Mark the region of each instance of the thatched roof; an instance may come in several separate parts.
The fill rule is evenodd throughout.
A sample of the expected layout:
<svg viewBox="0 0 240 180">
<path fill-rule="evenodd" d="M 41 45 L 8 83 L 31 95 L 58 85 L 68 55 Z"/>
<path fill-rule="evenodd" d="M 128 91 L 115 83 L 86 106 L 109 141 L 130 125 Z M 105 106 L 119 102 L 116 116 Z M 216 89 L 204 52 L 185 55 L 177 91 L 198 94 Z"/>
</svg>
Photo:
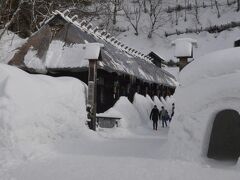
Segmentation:
<svg viewBox="0 0 240 180">
<path fill-rule="evenodd" d="M 25 69 L 42 72 L 67 70 L 72 71 L 80 71 L 85 70 L 88 66 L 88 62 L 81 58 L 81 54 L 79 52 L 80 44 L 91 43 L 100 43 L 105 46 L 101 49 L 101 56 L 102 60 L 99 64 L 99 68 L 103 69 L 109 72 L 114 72 L 131 75 L 144 81 L 153 83 L 162 84 L 166 86 L 175 87 L 176 85 L 176 81 L 173 75 L 157 67 L 151 62 L 151 58 L 132 48 L 129 48 L 125 45 L 104 31 L 101 31 L 96 28 L 92 30 L 92 25 L 84 22 L 79 23 L 70 18 L 63 13 L 56 11 L 53 17 L 48 20 L 39 31 L 32 35 L 28 40 L 19 50 L 10 61 L 9 64 Z"/>
</svg>

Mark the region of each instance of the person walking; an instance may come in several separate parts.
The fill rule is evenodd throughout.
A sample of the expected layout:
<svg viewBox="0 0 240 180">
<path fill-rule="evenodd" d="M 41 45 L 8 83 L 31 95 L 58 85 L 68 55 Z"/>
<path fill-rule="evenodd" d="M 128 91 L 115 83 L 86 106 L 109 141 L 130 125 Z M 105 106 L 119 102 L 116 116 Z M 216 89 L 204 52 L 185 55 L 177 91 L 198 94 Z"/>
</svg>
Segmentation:
<svg viewBox="0 0 240 180">
<path fill-rule="evenodd" d="M 151 112 L 150 115 L 150 120 L 154 121 L 153 122 L 153 130 L 157 130 L 158 126 L 158 121 L 160 118 L 160 114 L 159 110 L 155 104 L 154 107 Z"/>
<path fill-rule="evenodd" d="M 169 119 L 169 121 L 170 123 L 174 115 L 175 107 L 175 103 L 172 103 L 172 111 L 171 115 Z"/>
<path fill-rule="evenodd" d="M 160 119 L 162 122 L 162 126 L 164 129 L 164 124 L 167 128 L 167 121 L 169 118 L 167 110 L 164 109 L 164 106 L 160 107 L 163 109 L 160 111 Z"/>
</svg>

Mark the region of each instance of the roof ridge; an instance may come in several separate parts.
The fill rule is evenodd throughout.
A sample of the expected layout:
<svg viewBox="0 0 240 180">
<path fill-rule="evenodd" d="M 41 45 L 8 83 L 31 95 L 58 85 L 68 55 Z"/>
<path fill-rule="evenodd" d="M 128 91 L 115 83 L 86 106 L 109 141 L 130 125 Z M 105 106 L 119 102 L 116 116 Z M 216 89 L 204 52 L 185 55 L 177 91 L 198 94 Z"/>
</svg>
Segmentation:
<svg viewBox="0 0 240 180">
<path fill-rule="evenodd" d="M 130 48 L 125 44 L 120 41 L 113 36 L 104 29 L 102 30 L 99 29 L 98 26 L 93 27 L 92 23 L 88 23 L 84 20 L 83 19 L 80 23 L 76 21 L 78 19 L 78 15 L 74 15 L 71 17 L 69 17 L 70 11 L 69 9 L 65 10 L 66 11 L 61 12 L 57 10 L 53 12 L 54 16 L 56 15 L 60 15 L 62 17 L 67 21 L 75 25 L 82 30 L 92 35 L 98 39 L 100 39 L 105 41 L 108 43 L 109 43 L 118 49 L 132 56 L 132 57 L 136 57 L 151 63 L 153 59 L 149 56 L 141 52 L 134 49 L 135 48 Z M 49 22 L 48 20 L 46 23 Z"/>
</svg>

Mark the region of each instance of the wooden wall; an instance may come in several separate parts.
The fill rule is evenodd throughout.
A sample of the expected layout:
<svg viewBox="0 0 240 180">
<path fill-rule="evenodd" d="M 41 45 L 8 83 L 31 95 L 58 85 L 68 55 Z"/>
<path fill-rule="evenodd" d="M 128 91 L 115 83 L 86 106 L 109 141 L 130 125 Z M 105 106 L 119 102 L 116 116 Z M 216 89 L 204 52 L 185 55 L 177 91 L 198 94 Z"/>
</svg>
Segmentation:
<svg viewBox="0 0 240 180">
<path fill-rule="evenodd" d="M 120 74 L 114 73 L 116 72 L 110 73 L 100 69 L 98 69 L 97 76 L 97 113 L 101 113 L 107 110 L 112 107 L 121 96 L 126 96 L 132 103 L 134 99 L 134 95 L 136 92 L 144 96 L 148 95 L 152 98 L 155 96 L 161 97 L 161 96 L 165 97 L 174 93 L 175 89 L 154 83 L 145 82 L 132 76 Z M 88 82 L 88 71 L 74 72 L 69 71 L 65 70 L 67 71 L 63 71 L 48 73 L 48 75 L 56 77 L 67 76 L 74 77 L 82 81 L 87 84 Z"/>
</svg>

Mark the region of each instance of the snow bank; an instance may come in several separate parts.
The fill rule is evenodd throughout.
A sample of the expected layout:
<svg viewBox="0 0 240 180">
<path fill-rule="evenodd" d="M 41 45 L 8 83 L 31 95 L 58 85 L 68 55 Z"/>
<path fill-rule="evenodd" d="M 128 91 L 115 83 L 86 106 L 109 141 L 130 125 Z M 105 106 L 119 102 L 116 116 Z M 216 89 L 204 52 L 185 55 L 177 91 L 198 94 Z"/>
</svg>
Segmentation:
<svg viewBox="0 0 240 180">
<path fill-rule="evenodd" d="M 148 94 L 146 97 L 136 93 L 134 97 L 134 101 L 133 104 L 129 101 L 127 97 L 120 97 L 120 99 L 116 102 L 114 106 L 107 111 L 98 115 L 110 116 L 119 117 L 121 118 L 120 122 L 120 126 L 121 130 L 118 128 L 114 130 L 117 131 L 121 131 L 121 135 L 127 135 L 131 130 L 144 127 L 148 129 L 152 129 L 152 124 L 149 118 L 151 110 L 155 104 L 157 105 L 160 110 L 162 105 L 163 107 L 163 104 L 156 95 L 154 98 L 154 102 Z M 166 102 L 165 101 L 165 105 L 169 106 L 171 105 Z M 169 97 L 169 102 L 171 98 L 173 97 Z M 123 129 L 127 130 L 128 131 L 123 131 Z M 114 133 L 119 135 L 119 133 Z M 127 134 L 122 134 L 125 133 Z"/>
<path fill-rule="evenodd" d="M 154 102 L 156 106 L 157 104 L 158 109 L 162 109 L 160 108 L 164 105 L 163 104 L 156 95 L 155 97 L 154 95 Z"/>
<path fill-rule="evenodd" d="M 88 129 L 85 125 L 86 115 L 85 97 L 86 85 L 76 79 L 64 77 L 62 78 L 56 78 L 40 75 L 31 75 L 11 66 L 0 64 L 0 161 L 4 160 L 8 156 L 14 154 L 14 156 L 19 155 L 23 157 L 30 158 L 45 150 L 39 147 L 42 145 L 46 145 L 54 141 L 69 137 L 77 137 L 84 134 L 87 134 Z"/>
<path fill-rule="evenodd" d="M 9 31 L 3 35 L 3 36 L 0 41 L 0 50 L 1 54 L 0 59 L 0 63 L 8 63 L 10 59 L 11 60 L 15 53 L 13 52 L 16 52 L 17 48 L 24 44 L 26 40 L 22 39 L 13 33 Z M 0 29 L 0 33 L 2 32 Z"/>
<path fill-rule="evenodd" d="M 224 109 L 234 109 L 240 112 L 240 86 L 239 82 L 240 72 L 240 48 L 233 48 L 215 52 L 197 59 L 184 68 L 180 75 L 180 80 L 181 86 L 176 89 L 175 97 L 176 103 L 176 110 L 175 115 L 173 118 L 169 135 L 169 140 L 171 152 L 171 156 L 191 160 L 198 160 L 203 158 L 201 157 L 206 157 L 213 120 L 218 112 Z"/>
<path fill-rule="evenodd" d="M 116 102 L 114 106 L 104 113 L 103 114 L 105 115 L 117 117 L 121 117 L 122 118 L 120 122 L 120 127 L 125 128 L 136 128 L 140 126 L 142 121 L 140 115 L 137 110 L 134 106 L 128 99 L 129 98 L 122 96 L 124 97 L 120 97 L 120 99 Z"/>
<path fill-rule="evenodd" d="M 150 97 L 145 97 L 137 93 L 136 93 L 134 97 L 133 105 L 134 105 L 140 115 L 140 116 L 142 119 L 142 123 L 145 124 L 150 121 L 149 120 L 150 114 L 152 109 L 155 104 L 153 102 Z"/>
</svg>

